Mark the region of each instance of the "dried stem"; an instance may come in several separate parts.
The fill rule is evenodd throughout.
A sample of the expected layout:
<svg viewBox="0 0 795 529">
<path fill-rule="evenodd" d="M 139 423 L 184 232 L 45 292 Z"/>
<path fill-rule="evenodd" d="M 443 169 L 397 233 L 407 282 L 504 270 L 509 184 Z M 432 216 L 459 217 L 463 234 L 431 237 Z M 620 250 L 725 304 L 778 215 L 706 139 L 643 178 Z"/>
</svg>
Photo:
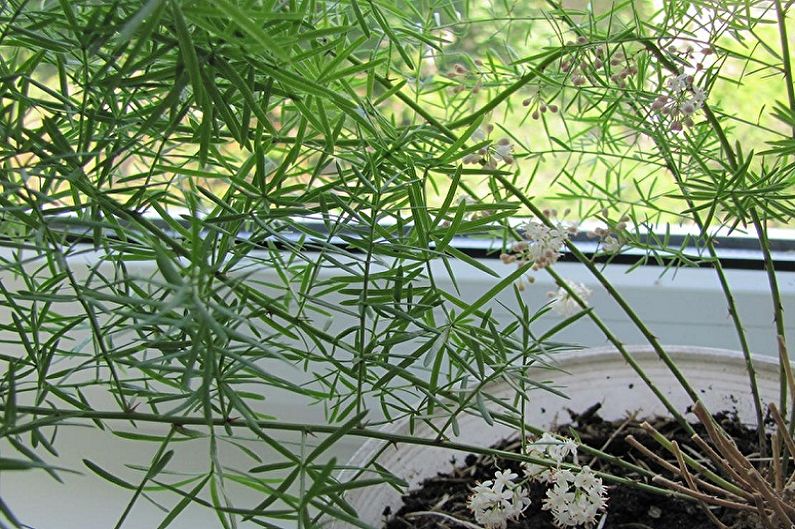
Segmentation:
<svg viewBox="0 0 795 529">
<path fill-rule="evenodd" d="M 685 486 L 667 479 L 661 476 L 656 476 L 652 478 L 653 482 L 681 493 L 708 504 L 720 506 L 737 510 L 750 511 L 756 511 L 755 507 L 747 504 L 735 502 L 723 499 L 703 493 L 695 491 Z"/>
<path fill-rule="evenodd" d="M 735 485 L 721 477 L 704 466 L 694 459 L 688 456 L 683 454 L 688 465 L 697 471 L 703 474 L 715 483 L 725 489 L 742 496 L 744 492 L 743 489 Z M 656 441 L 662 445 L 667 451 L 672 452 L 671 443 L 658 431 L 645 421 L 640 426 L 652 435 Z"/>
<path fill-rule="evenodd" d="M 634 436 L 630 435 L 625 438 L 626 442 L 643 454 L 647 458 L 653 461 L 670 472 L 676 475 L 682 475 L 680 469 L 662 458 L 641 444 Z M 741 496 L 729 491 L 724 488 L 705 481 L 698 477 L 690 474 L 693 479 L 699 484 L 701 488 L 705 489 L 710 492 L 720 494 L 725 494 L 735 501 L 741 502 L 745 499 L 750 500 L 750 494 L 746 497 Z"/>
</svg>

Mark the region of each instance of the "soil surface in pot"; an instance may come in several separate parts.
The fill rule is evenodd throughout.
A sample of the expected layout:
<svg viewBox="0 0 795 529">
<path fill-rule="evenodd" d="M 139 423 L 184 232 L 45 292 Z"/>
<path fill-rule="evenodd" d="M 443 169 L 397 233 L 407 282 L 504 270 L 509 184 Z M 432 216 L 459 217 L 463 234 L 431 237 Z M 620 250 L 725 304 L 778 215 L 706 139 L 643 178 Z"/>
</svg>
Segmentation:
<svg viewBox="0 0 795 529">
<path fill-rule="evenodd" d="M 509 468 L 523 477 L 522 467 L 516 462 L 469 455 L 462 461 L 452 461 L 457 465 L 452 472 L 427 479 L 421 488 L 404 495 L 404 505 L 396 512 L 385 512 L 385 529 L 461 529 L 464 525 L 437 516 L 413 513 L 432 511 L 441 512 L 474 524 L 474 519 L 467 507 L 467 500 L 477 482 L 492 479 L 496 470 Z M 605 482 L 609 491 L 608 514 L 604 529 L 715 529 L 715 525 L 697 503 L 683 499 L 665 497 L 623 485 L 615 485 Z M 603 447 L 603 451 L 657 472 L 669 479 L 675 478 L 627 444 L 624 437 L 631 434 L 645 446 L 664 459 L 675 462 L 640 426 L 643 420 L 629 419 L 612 422 L 601 420 L 596 406 L 580 414 L 570 412 L 571 422 L 555 428 L 558 433 L 572 437 L 572 431 L 586 444 L 593 447 Z M 508 524 L 508 529 L 556 529 L 550 512 L 541 509 L 547 486 L 535 483 L 529 489 L 532 503 L 519 520 Z M 757 432 L 741 424 L 733 413 L 719 413 L 716 418 L 744 454 L 758 454 Z M 675 421 L 665 418 L 645 419 L 670 440 L 676 440 L 686 453 L 690 446 L 695 448 L 688 433 Z M 731 529 L 757 529 L 757 522 L 732 510 L 718 508 L 711 511 Z M 620 476 L 637 477 L 632 471 L 608 462 L 593 460 L 587 454 L 580 454 L 579 464 L 589 464 L 594 469 Z M 495 448 L 517 451 L 521 448 L 517 439 L 500 442 Z M 706 439 L 706 434 L 700 424 L 693 427 Z"/>
</svg>

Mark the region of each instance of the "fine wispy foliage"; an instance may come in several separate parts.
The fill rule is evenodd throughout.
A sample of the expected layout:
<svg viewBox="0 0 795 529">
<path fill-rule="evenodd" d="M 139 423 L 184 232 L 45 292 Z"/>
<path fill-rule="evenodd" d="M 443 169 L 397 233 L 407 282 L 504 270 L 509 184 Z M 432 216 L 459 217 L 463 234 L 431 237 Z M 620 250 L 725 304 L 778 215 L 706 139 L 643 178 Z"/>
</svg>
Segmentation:
<svg viewBox="0 0 795 529">
<path fill-rule="evenodd" d="M 323 515 L 361 524 L 342 496 L 347 490 L 399 479 L 376 467 L 340 483 L 340 463 L 326 454 L 341 439 L 354 436 L 443 445 L 457 430 L 457 415 L 471 413 L 524 428 L 522 413 L 528 390 L 559 391 L 527 376 L 526 369 L 571 346 L 558 341 L 557 334 L 581 318 L 591 319 L 610 342 L 626 352 L 605 322 L 587 307 L 588 289 L 558 276 L 553 264 L 564 254 L 585 264 L 670 365 L 657 339 L 605 279 L 595 258 L 579 250 L 575 239 L 583 222 L 602 260 L 628 250 L 669 267 L 713 265 L 733 307 L 713 237 L 740 230 L 757 236 L 767 260 L 779 336 L 786 334 L 766 230 L 791 221 L 795 114 L 785 1 L 617 2 L 599 9 L 542 2 L 254 0 L 42 1 L 14 0 L 0 3 L 0 306 L 10 320 L 0 322 L 0 438 L 4 444 L 0 470 L 91 473 L 130 492 L 131 500 L 115 524 L 121 527 L 139 499 L 168 504 L 164 528 L 192 503 L 213 509 L 224 528 L 244 519 L 267 527 L 288 520 L 309 528 Z M 57 432 L 78 422 L 156 447 L 150 460 L 107 469 L 88 459 L 79 470 L 58 465 Z M 269 404 L 275 394 L 324 410 L 323 424 L 292 423 Z M 379 432 L 379 426 L 398 420 L 429 421 L 443 425 L 435 439 L 402 438 Z M 185 441 L 207 444 L 205 470 L 189 475 L 169 471 Z M 551 273 L 561 288 L 547 305 L 529 304 L 522 295 L 536 273 Z M 462 268 L 493 276 L 493 287 L 469 300 L 454 271 Z M 237 505 L 228 489 L 245 486 L 263 495 L 259 505 Z M 476 259 L 461 249 L 460 240 L 477 241 L 503 261 Z M 489 394 L 489 384 L 499 379 L 517 389 L 514 402 L 499 401 Z M 228 468 L 222 456 L 230 446 L 247 454 L 252 469 Z M 24 515 L 0 500 L 0 527 L 24 524 Z M 690 228 L 681 246 L 670 244 L 671 224 Z M 738 314 L 732 311 L 741 350 L 751 358 Z M 735 105 L 743 90 L 766 96 Z M 785 391 L 778 407 L 785 418 L 790 410 Z M 265 462 L 257 452 L 262 445 L 273 452 Z M 161 429 L 139 433 L 130 423 Z M 551 328 L 538 322 L 562 314 Z"/>
</svg>

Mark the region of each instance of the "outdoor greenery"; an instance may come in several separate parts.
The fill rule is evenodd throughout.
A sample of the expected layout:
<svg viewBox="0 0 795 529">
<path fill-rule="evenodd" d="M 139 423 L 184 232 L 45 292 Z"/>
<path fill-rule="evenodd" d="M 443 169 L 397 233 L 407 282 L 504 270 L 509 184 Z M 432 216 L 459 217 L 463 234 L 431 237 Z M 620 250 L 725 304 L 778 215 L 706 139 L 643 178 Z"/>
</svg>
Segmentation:
<svg viewBox="0 0 795 529">
<path fill-rule="evenodd" d="M 13 320 L 0 322 L 0 471 L 87 472 L 130 490 L 131 502 L 113 523 L 119 528 L 141 498 L 166 504 L 165 528 L 192 502 L 208 506 L 225 528 L 244 520 L 270 528 L 290 521 L 309 528 L 326 515 L 361 525 L 342 496 L 347 490 L 400 479 L 375 466 L 352 481 L 337 480 L 342 463 L 324 454 L 347 435 L 437 445 L 453 438 L 460 413 L 475 413 L 525 429 L 521 409 L 528 389 L 544 386 L 525 371 L 567 348 L 555 335 L 577 320 L 589 318 L 627 358 L 632 358 L 604 321 L 587 306 L 588 290 L 559 276 L 553 264 L 562 256 L 582 262 L 692 392 L 654 335 L 603 275 L 603 262 L 631 248 L 668 267 L 710 265 L 719 277 L 749 370 L 749 394 L 756 399 L 760 434 L 764 410 L 757 397 L 750 351 L 714 242 L 715 235 L 742 231 L 759 239 L 776 315 L 770 333 L 781 338 L 782 390 L 778 410 L 789 418 L 785 321 L 767 235 L 769 227 L 792 225 L 795 140 L 795 95 L 788 35 L 795 34 L 787 0 L 595 1 L 344 0 L 10 0 L 0 3 L 0 304 Z M 56 433 L 77 424 L 106 429 L 153 447 L 151 462 L 120 461 L 117 470 L 87 461 L 81 469 L 60 469 Z M 325 424 L 285 423 L 268 403 L 278 393 L 326 410 Z M 452 263 L 493 275 L 493 287 L 473 303 L 463 299 Z M 386 423 L 443 419 L 437 440 L 391 436 L 378 430 Z M 185 442 L 207 443 L 204 470 L 189 476 L 169 471 Z M 561 289 L 548 304 L 527 301 L 534 274 L 551 274 Z M 455 247 L 458 236 L 489 241 L 496 261 L 477 260 Z M 516 403 L 496 402 L 487 389 L 497 379 L 516 387 Z M 0 527 L 22 527 L 26 515 L 0 500 Z M 251 470 L 225 467 L 222 453 L 230 448 L 250 454 Z M 495 297 L 505 291 L 513 293 L 508 324 L 494 318 Z M 585 255 L 570 238 L 580 229 L 600 244 L 595 255 Z M 260 505 L 237 505 L 235 486 L 262 492 Z M 682 246 L 668 244 L 672 224 L 690 231 Z M 549 332 L 536 330 L 548 318 L 559 318 Z M 256 453 L 263 445 L 275 454 L 265 461 Z M 273 436 L 296 431 L 296 444 Z M 142 273 L 140 264 L 153 262 L 158 273 Z M 138 431 L 146 425 L 163 427 L 157 435 Z M 489 447 L 459 447 L 484 454 Z M 437 285 L 451 279 L 453 291 Z"/>
</svg>

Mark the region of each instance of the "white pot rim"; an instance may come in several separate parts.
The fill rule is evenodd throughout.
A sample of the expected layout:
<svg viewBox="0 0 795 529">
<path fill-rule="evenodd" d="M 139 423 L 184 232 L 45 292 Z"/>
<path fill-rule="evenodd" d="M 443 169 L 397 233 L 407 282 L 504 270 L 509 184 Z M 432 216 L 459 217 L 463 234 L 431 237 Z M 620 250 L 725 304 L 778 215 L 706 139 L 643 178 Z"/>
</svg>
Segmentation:
<svg viewBox="0 0 795 529">
<path fill-rule="evenodd" d="M 582 405 L 588 406 L 594 403 L 594 394 L 608 399 L 614 411 L 624 406 L 626 410 L 641 410 L 657 415 L 649 404 L 654 400 L 659 409 L 660 403 L 617 349 L 611 346 L 605 346 L 545 354 L 544 370 L 548 373 L 559 373 L 563 393 L 567 393 L 566 380 L 579 383 L 579 387 L 572 387 L 572 408 Z M 696 390 L 704 394 L 705 398 L 718 394 L 741 397 L 740 392 L 749 391 L 746 358 L 741 352 L 718 348 L 666 345 L 663 349 L 689 381 L 698 383 Z M 360 467 L 375 457 L 389 469 L 416 486 L 423 476 L 433 475 L 445 462 L 443 448 L 431 448 L 431 454 L 420 454 L 430 448 L 404 443 L 392 443 L 385 440 L 372 438 L 365 441 L 349 460 L 350 468 Z M 625 346 L 625 350 L 646 370 L 652 371 L 649 375 L 658 385 L 666 397 L 674 400 L 677 408 L 683 411 L 692 401 L 651 346 Z M 394 491 L 386 491 L 387 487 L 381 492 L 362 489 L 356 492 L 355 508 L 367 511 L 361 519 L 367 523 L 377 523 L 379 512 L 385 505 L 394 507 L 399 499 Z M 756 355 L 751 358 L 763 399 L 769 402 L 779 386 L 779 362 L 777 357 Z M 497 434 L 485 428 L 482 418 L 464 414 L 459 421 L 462 430 L 477 434 L 476 442 L 485 444 L 498 439 Z M 382 428 L 382 432 L 407 435 L 407 420 L 398 420 Z M 551 392 L 540 389 L 532 404 L 536 407 L 553 403 L 549 396 Z M 528 421 L 539 426 L 550 421 L 552 415 L 561 411 L 560 406 L 538 422 Z M 331 520 L 331 529 L 349 529 L 350 525 Z M 414 435 L 422 435 L 424 426 L 418 425 Z M 344 481 L 346 473 L 355 471 L 347 470 L 340 473 L 340 479 Z M 575 399 L 574 393 L 578 391 L 582 393 Z M 425 462 L 418 462 L 417 458 L 426 458 Z"/>
</svg>

